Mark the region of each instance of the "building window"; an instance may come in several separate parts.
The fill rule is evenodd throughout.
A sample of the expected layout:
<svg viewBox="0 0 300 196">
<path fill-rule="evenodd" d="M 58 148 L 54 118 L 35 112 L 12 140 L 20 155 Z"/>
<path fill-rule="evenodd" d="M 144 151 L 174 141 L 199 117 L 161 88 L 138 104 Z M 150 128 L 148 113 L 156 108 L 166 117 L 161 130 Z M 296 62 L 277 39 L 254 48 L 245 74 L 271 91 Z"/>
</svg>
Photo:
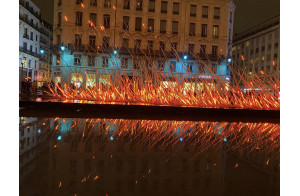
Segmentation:
<svg viewBox="0 0 300 196">
<path fill-rule="evenodd" d="M 166 34 L 166 25 L 167 21 L 165 20 L 160 20 L 160 33 L 165 34 Z"/>
<path fill-rule="evenodd" d="M 257 47 L 255 51 L 255 53 L 259 53 L 259 48 Z"/>
<path fill-rule="evenodd" d="M 213 28 L 213 38 L 219 38 L 219 25 L 214 25 Z"/>
<path fill-rule="evenodd" d="M 153 52 L 153 40 L 148 40 L 147 43 L 147 48 L 148 52 Z"/>
<path fill-rule="evenodd" d="M 92 27 L 97 26 L 97 14 L 95 13 L 90 13 L 90 17 L 89 26 Z"/>
<path fill-rule="evenodd" d="M 74 57 L 74 65 L 81 65 L 81 54 L 75 54 Z"/>
<path fill-rule="evenodd" d="M 207 37 L 207 24 L 202 24 L 201 35 L 201 37 Z"/>
<path fill-rule="evenodd" d="M 276 48 L 278 48 L 279 44 L 277 43 L 275 43 L 274 46 Z"/>
<path fill-rule="evenodd" d="M 172 34 L 176 34 L 177 36 L 178 32 L 178 21 L 172 21 Z"/>
<path fill-rule="evenodd" d="M 136 0 L 136 10 L 141 11 L 142 11 L 143 3 L 143 1 L 141 0 Z"/>
<path fill-rule="evenodd" d="M 83 3 L 83 0 L 76 0 L 76 3 L 77 5 Z"/>
<path fill-rule="evenodd" d="M 135 42 L 134 48 L 136 52 L 140 51 L 141 49 L 141 40 L 137 39 L 138 40 L 135 40 L 134 44 Z"/>
<path fill-rule="evenodd" d="M 164 71 L 165 63 L 166 62 L 162 60 L 158 60 L 158 68 L 160 71 Z"/>
<path fill-rule="evenodd" d="M 170 61 L 170 71 L 172 72 L 176 72 L 176 61 Z"/>
<path fill-rule="evenodd" d="M 161 41 L 159 43 L 159 47 L 161 51 L 164 51 L 165 49 L 165 43 Z"/>
<path fill-rule="evenodd" d="M 133 59 L 133 67 L 136 71 L 137 68 L 138 70 L 141 65 L 141 59 Z"/>
<path fill-rule="evenodd" d="M 23 38 L 28 38 L 28 32 L 27 34 L 28 30 L 29 29 L 25 28 L 23 30 Z"/>
<path fill-rule="evenodd" d="M 76 20 L 75 25 L 78 26 L 82 26 L 82 17 L 83 13 L 81 12 L 76 12 Z"/>
<path fill-rule="evenodd" d="M 217 56 L 218 54 L 218 46 L 212 46 L 212 54 L 213 56 Z"/>
<path fill-rule="evenodd" d="M 61 36 L 59 35 L 57 35 L 57 45 L 60 45 L 61 43 Z"/>
<path fill-rule="evenodd" d="M 102 60 L 102 66 L 107 68 L 108 66 L 108 58 L 107 57 L 103 57 Z"/>
<path fill-rule="evenodd" d="M 58 6 L 61 6 L 62 2 L 62 0 L 58 0 Z"/>
<path fill-rule="evenodd" d="M 200 45 L 200 56 L 205 56 L 206 54 L 206 45 Z"/>
<path fill-rule="evenodd" d="M 214 10 L 214 19 L 220 19 L 220 7 L 215 7 Z"/>
<path fill-rule="evenodd" d="M 268 50 L 271 50 L 272 46 L 271 44 L 268 44 Z"/>
<path fill-rule="evenodd" d="M 193 68 L 193 63 L 189 62 L 187 65 L 188 70 L 191 72 L 192 72 Z"/>
<path fill-rule="evenodd" d="M 122 41 L 122 48 L 128 48 L 129 46 L 129 39 L 127 39 L 123 38 Z"/>
<path fill-rule="evenodd" d="M 162 1 L 161 4 L 161 13 L 167 13 L 167 1 Z"/>
<path fill-rule="evenodd" d="M 142 18 L 138 17 L 136 17 L 135 24 L 135 31 L 141 31 L 142 23 Z"/>
<path fill-rule="evenodd" d="M 77 48 L 81 46 L 81 35 L 77 34 L 75 34 L 75 47 L 77 47 Z"/>
<path fill-rule="evenodd" d="M 265 46 L 262 46 L 261 51 L 264 52 L 265 50 Z"/>
<path fill-rule="evenodd" d="M 179 3 L 175 2 L 173 4 L 173 14 L 178 15 L 179 15 Z"/>
<path fill-rule="evenodd" d="M 111 0 L 104 0 L 104 8 L 111 8 Z"/>
<path fill-rule="evenodd" d="M 192 17 L 196 17 L 196 15 L 197 5 L 191 5 L 190 10 L 190 16 Z"/>
<path fill-rule="evenodd" d="M 130 0 L 124 0 L 123 9 L 130 9 Z"/>
<path fill-rule="evenodd" d="M 194 51 L 195 44 L 189 44 L 188 47 L 188 51 L 191 55 L 192 53 L 193 55 Z"/>
<path fill-rule="evenodd" d="M 174 57 L 176 55 L 177 47 L 177 43 L 176 42 L 172 42 L 171 45 L 171 53 Z"/>
<path fill-rule="evenodd" d="M 202 18 L 208 18 L 208 6 L 202 6 Z"/>
<path fill-rule="evenodd" d="M 38 41 L 38 35 L 36 35 L 36 41 Z"/>
<path fill-rule="evenodd" d="M 149 6 L 148 11 L 151 12 L 155 12 L 155 0 L 149 0 Z"/>
<path fill-rule="evenodd" d="M 148 32 L 154 32 L 154 19 L 148 19 Z"/>
<path fill-rule="evenodd" d="M 27 50 L 27 43 L 25 42 L 23 42 L 23 49 L 26 50 Z"/>
<path fill-rule="evenodd" d="M 103 43 L 103 50 L 108 50 L 109 48 L 109 37 L 103 37 L 103 41 L 102 39 Z"/>
<path fill-rule="evenodd" d="M 31 32 L 30 36 L 30 40 L 34 41 L 33 40 L 33 32 Z"/>
<path fill-rule="evenodd" d="M 129 30 L 129 16 L 123 16 L 123 30 Z"/>
<path fill-rule="evenodd" d="M 110 28 L 110 15 L 104 14 L 104 27 L 108 29 Z"/>
<path fill-rule="evenodd" d="M 61 25 L 61 12 L 58 13 L 57 22 L 57 27 L 60 27 Z"/>
<path fill-rule="evenodd" d="M 97 6 L 97 0 L 90 0 L 90 6 Z"/>
<path fill-rule="evenodd" d="M 196 23 L 190 23 L 189 32 L 189 36 L 195 36 Z"/>
<path fill-rule="evenodd" d="M 123 69 L 127 69 L 128 67 L 128 58 L 122 58 L 121 61 L 121 68 Z"/>
<path fill-rule="evenodd" d="M 95 56 L 88 56 L 88 65 L 91 66 L 95 66 Z"/>
<path fill-rule="evenodd" d="M 89 36 L 89 46 L 94 49 L 95 49 L 96 43 L 96 36 Z"/>
</svg>

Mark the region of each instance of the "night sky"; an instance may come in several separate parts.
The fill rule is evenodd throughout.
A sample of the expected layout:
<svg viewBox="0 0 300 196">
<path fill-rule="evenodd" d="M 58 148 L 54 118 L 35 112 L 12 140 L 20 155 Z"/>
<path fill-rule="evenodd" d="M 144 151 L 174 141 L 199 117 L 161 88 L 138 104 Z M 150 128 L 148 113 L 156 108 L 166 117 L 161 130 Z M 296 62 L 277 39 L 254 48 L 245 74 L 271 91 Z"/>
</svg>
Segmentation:
<svg viewBox="0 0 300 196">
<path fill-rule="evenodd" d="M 280 0 L 234 0 L 236 7 L 235 17 L 234 22 L 234 33 L 238 33 L 254 26 L 271 18 L 280 15 Z M 53 0 L 33 0 L 36 4 L 41 10 L 42 16 L 43 19 L 52 24 L 53 22 Z"/>
</svg>

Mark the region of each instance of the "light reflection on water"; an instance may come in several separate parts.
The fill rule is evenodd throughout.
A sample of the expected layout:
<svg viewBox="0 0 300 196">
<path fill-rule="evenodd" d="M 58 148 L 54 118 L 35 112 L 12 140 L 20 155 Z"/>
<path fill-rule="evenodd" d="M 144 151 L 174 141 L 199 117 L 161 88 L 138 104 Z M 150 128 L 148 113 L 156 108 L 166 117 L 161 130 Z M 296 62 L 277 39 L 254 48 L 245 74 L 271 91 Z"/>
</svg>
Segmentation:
<svg viewBox="0 0 300 196">
<path fill-rule="evenodd" d="M 144 195 L 279 195 L 279 153 L 280 125 L 267 123 L 237 123 L 170 121 L 135 120 L 109 119 L 69 119 L 53 118 L 45 119 L 20 117 L 20 195 Z"/>
</svg>

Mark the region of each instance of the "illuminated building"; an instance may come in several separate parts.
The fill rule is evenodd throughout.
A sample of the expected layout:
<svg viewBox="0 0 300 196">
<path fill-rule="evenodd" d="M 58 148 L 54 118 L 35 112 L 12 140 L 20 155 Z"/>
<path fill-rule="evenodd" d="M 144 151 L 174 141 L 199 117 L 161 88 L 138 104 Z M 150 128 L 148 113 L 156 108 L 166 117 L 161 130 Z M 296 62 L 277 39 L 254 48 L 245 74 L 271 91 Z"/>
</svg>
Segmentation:
<svg viewBox="0 0 300 196">
<path fill-rule="evenodd" d="M 30 0 L 20 0 L 19 3 L 19 71 L 20 81 L 25 78 L 30 77 L 31 81 L 37 80 L 40 73 L 39 72 L 40 60 L 39 62 L 40 54 L 40 13 L 40 9 Z"/>
<path fill-rule="evenodd" d="M 271 19 L 249 29 L 235 36 L 234 39 L 232 51 L 233 59 L 233 68 L 235 72 L 239 72 L 244 71 L 251 76 L 255 74 L 262 78 L 270 75 L 279 78 L 280 66 L 280 17 L 278 16 Z"/>
<path fill-rule="evenodd" d="M 52 30 L 52 25 L 48 23 L 45 21 L 41 20 L 40 37 L 40 56 L 41 54 L 40 62 L 41 66 L 40 68 L 42 73 L 38 81 L 42 81 L 42 82 L 51 80 L 51 71 L 52 59 L 51 46 L 53 41 Z"/>
<path fill-rule="evenodd" d="M 150 70 L 157 69 L 165 76 L 176 77 L 192 78 L 192 73 L 199 77 L 207 77 L 214 80 L 210 72 L 203 64 L 208 64 L 211 70 L 224 78 L 230 77 L 230 70 L 226 59 L 231 57 L 231 44 L 235 6 L 231 0 L 207 0 L 203 1 L 191 0 L 186 1 L 180 0 L 169 1 L 147 0 L 124 0 L 120 1 L 112 0 L 99 1 L 95 0 L 82 0 L 70 1 L 54 0 L 54 20 L 53 39 L 54 43 L 52 71 L 54 82 L 74 83 L 83 87 L 94 86 L 106 83 L 108 74 L 117 72 L 131 77 L 141 76 L 139 70 L 144 69 Z"/>
</svg>

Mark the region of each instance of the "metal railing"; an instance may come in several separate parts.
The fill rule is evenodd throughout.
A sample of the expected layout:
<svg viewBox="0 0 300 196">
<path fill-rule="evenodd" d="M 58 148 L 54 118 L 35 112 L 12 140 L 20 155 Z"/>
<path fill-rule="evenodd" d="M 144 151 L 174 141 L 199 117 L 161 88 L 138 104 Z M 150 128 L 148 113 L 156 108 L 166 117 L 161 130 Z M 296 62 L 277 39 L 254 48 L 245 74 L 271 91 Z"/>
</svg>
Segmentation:
<svg viewBox="0 0 300 196">
<path fill-rule="evenodd" d="M 28 3 L 22 0 L 19 0 L 19 5 L 21 5 L 25 8 L 38 19 L 40 20 L 41 18 L 41 14 L 36 14 L 38 13 L 34 12 L 33 7 L 30 7 Z"/>
<path fill-rule="evenodd" d="M 19 19 L 26 23 L 33 28 L 39 32 L 40 32 L 41 28 L 40 30 L 40 27 L 27 19 L 26 18 L 24 15 L 19 14 Z"/>
<path fill-rule="evenodd" d="M 26 48 L 19 46 L 19 51 L 20 51 L 25 53 L 36 57 L 39 58 L 41 57 L 41 55 L 32 51 L 31 51 Z"/>
</svg>

